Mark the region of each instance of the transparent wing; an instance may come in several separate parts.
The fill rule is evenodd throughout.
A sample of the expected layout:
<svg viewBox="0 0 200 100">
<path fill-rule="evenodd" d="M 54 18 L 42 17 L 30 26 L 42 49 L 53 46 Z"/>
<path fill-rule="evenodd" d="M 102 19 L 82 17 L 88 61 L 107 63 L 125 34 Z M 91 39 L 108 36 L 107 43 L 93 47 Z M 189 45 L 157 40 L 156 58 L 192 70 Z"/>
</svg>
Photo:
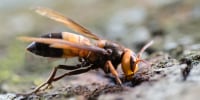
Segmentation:
<svg viewBox="0 0 200 100">
<path fill-rule="evenodd" d="M 66 17 L 60 13 L 57 12 L 48 8 L 38 7 L 34 9 L 36 10 L 35 11 L 39 14 L 43 16 L 45 16 L 49 18 L 58 22 L 62 23 L 76 32 L 77 32 L 87 37 L 98 40 L 101 39 L 94 34 L 82 26 L 78 24 L 74 21 L 69 18 Z"/>
</svg>

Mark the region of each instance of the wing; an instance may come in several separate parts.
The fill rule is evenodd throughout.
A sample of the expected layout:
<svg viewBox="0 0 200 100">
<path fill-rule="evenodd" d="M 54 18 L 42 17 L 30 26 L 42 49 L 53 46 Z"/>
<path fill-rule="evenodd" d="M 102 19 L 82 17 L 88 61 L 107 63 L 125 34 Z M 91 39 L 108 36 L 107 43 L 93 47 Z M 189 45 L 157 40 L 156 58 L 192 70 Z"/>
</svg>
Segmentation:
<svg viewBox="0 0 200 100">
<path fill-rule="evenodd" d="M 31 41 L 32 43 L 32 41 L 41 43 L 50 44 L 51 47 L 65 49 L 70 49 L 72 47 L 85 50 L 91 51 L 96 53 L 107 54 L 106 50 L 95 46 L 82 45 L 74 43 L 59 39 L 42 38 L 26 37 L 19 37 L 20 40 L 27 41 Z"/>
<path fill-rule="evenodd" d="M 77 32 L 87 37 L 94 39 L 99 40 L 100 38 L 88 30 L 82 26 L 78 24 L 74 21 L 69 18 L 68 18 L 61 14 L 57 12 L 47 8 L 39 7 L 34 10 L 39 14 L 43 16 L 45 16 L 58 22 L 62 23 L 76 32 Z"/>
</svg>

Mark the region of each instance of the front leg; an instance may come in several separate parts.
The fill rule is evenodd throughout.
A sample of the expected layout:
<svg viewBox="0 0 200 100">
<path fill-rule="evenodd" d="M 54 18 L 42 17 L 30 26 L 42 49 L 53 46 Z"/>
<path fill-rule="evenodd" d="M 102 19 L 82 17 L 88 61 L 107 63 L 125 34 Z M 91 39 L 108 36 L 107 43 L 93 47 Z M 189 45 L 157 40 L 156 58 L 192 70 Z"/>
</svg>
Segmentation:
<svg viewBox="0 0 200 100">
<path fill-rule="evenodd" d="M 114 67 L 111 61 L 109 59 L 106 63 L 106 65 L 109 69 L 112 74 L 113 74 L 114 77 L 115 75 L 116 82 L 120 85 L 122 85 L 122 83 L 119 77 L 118 73 Z"/>
</svg>

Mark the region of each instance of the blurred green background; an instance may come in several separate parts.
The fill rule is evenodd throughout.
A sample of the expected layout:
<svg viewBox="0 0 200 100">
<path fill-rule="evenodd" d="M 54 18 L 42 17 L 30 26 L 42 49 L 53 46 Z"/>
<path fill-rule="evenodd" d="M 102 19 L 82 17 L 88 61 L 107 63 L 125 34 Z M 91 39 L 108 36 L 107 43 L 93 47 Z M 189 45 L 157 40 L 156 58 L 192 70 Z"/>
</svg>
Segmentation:
<svg viewBox="0 0 200 100">
<path fill-rule="evenodd" d="M 0 19 L 0 88 L 0 92 L 11 91 L 17 91 L 16 87 L 25 88 L 24 85 L 29 84 L 37 84 L 44 80 L 51 68 L 59 63 L 64 63 L 64 60 L 58 61 L 53 61 L 46 58 L 35 56 L 25 51 L 25 47 L 29 44 L 15 39 L 19 36 L 39 36 L 46 33 L 55 32 L 72 31 L 61 24 L 39 15 L 34 12 L 32 8 L 40 6 L 50 8 L 62 13 L 67 16 L 76 21 L 101 37 L 110 40 L 116 41 L 136 51 L 140 49 L 137 45 L 144 42 L 154 39 L 155 43 L 153 47 L 156 51 L 167 51 L 175 48 L 180 45 L 187 46 L 198 44 L 200 40 L 200 0 L 81 0 L 12 0 L 1 0 L 0 5 L 0 10 L 1 14 Z"/>
</svg>

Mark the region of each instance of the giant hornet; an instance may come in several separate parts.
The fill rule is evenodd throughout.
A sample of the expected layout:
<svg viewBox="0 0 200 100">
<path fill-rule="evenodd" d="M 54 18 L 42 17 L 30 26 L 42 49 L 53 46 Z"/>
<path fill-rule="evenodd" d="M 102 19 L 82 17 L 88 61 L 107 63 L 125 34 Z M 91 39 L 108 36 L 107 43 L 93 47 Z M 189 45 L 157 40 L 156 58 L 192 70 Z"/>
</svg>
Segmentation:
<svg viewBox="0 0 200 100">
<path fill-rule="evenodd" d="M 31 52 L 37 55 L 45 57 L 58 58 L 67 58 L 78 57 L 80 63 L 76 65 L 72 66 L 66 65 L 59 65 L 56 67 L 54 67 L 48 79 L 42 84 L 34 89 L 31 93 L 35 93 L 39 91 L 44 88 L 45 89 L 55 81 L 56 81 L 66 76 L 74 75 L 84 73 L 89 71 L 92 70 L 100 68 L 101 69 L 106 73 L 111 73 L 115 77 L 116 81 L 120 86 L 122 83 L 116 70 L 119 64 L 121 64 L 122 70 L 126 79 L 131 79 L 131 78 L 138 70 L 138 63 L 142 61 L 142 62 L 146 62 L 140 58 L 145 49 L 147 49 L 151 44 L 152 46 L 153 41 L 150 42 L 145 45 L 140 51 L 137 55 L 131 50 L 122 46 L 122 45 L 117 44 L 117 43 L 102 39 L 82 26 L 78 24 L 74 21 L 67 17 L 66 17 L 59 13 L 50 9 L 46 8 L 39 7 L 35 9 L 36 12 L 51 19 L 62 23 L 76 32 L 81 34 L 82 35 L 78 35 L 73 33 L 65 32 L 55 33 L 51 33 L 44 35 L 39 38 L 29 37 L 20 37 L 20 39 L 24 41 L 28 41 L 32 42 L 26 49 Z M 57 69 L 71 70 L 73 71 L 69 72 L 63 74 L 59 76 L 56 76 Z"/>
</svg>

